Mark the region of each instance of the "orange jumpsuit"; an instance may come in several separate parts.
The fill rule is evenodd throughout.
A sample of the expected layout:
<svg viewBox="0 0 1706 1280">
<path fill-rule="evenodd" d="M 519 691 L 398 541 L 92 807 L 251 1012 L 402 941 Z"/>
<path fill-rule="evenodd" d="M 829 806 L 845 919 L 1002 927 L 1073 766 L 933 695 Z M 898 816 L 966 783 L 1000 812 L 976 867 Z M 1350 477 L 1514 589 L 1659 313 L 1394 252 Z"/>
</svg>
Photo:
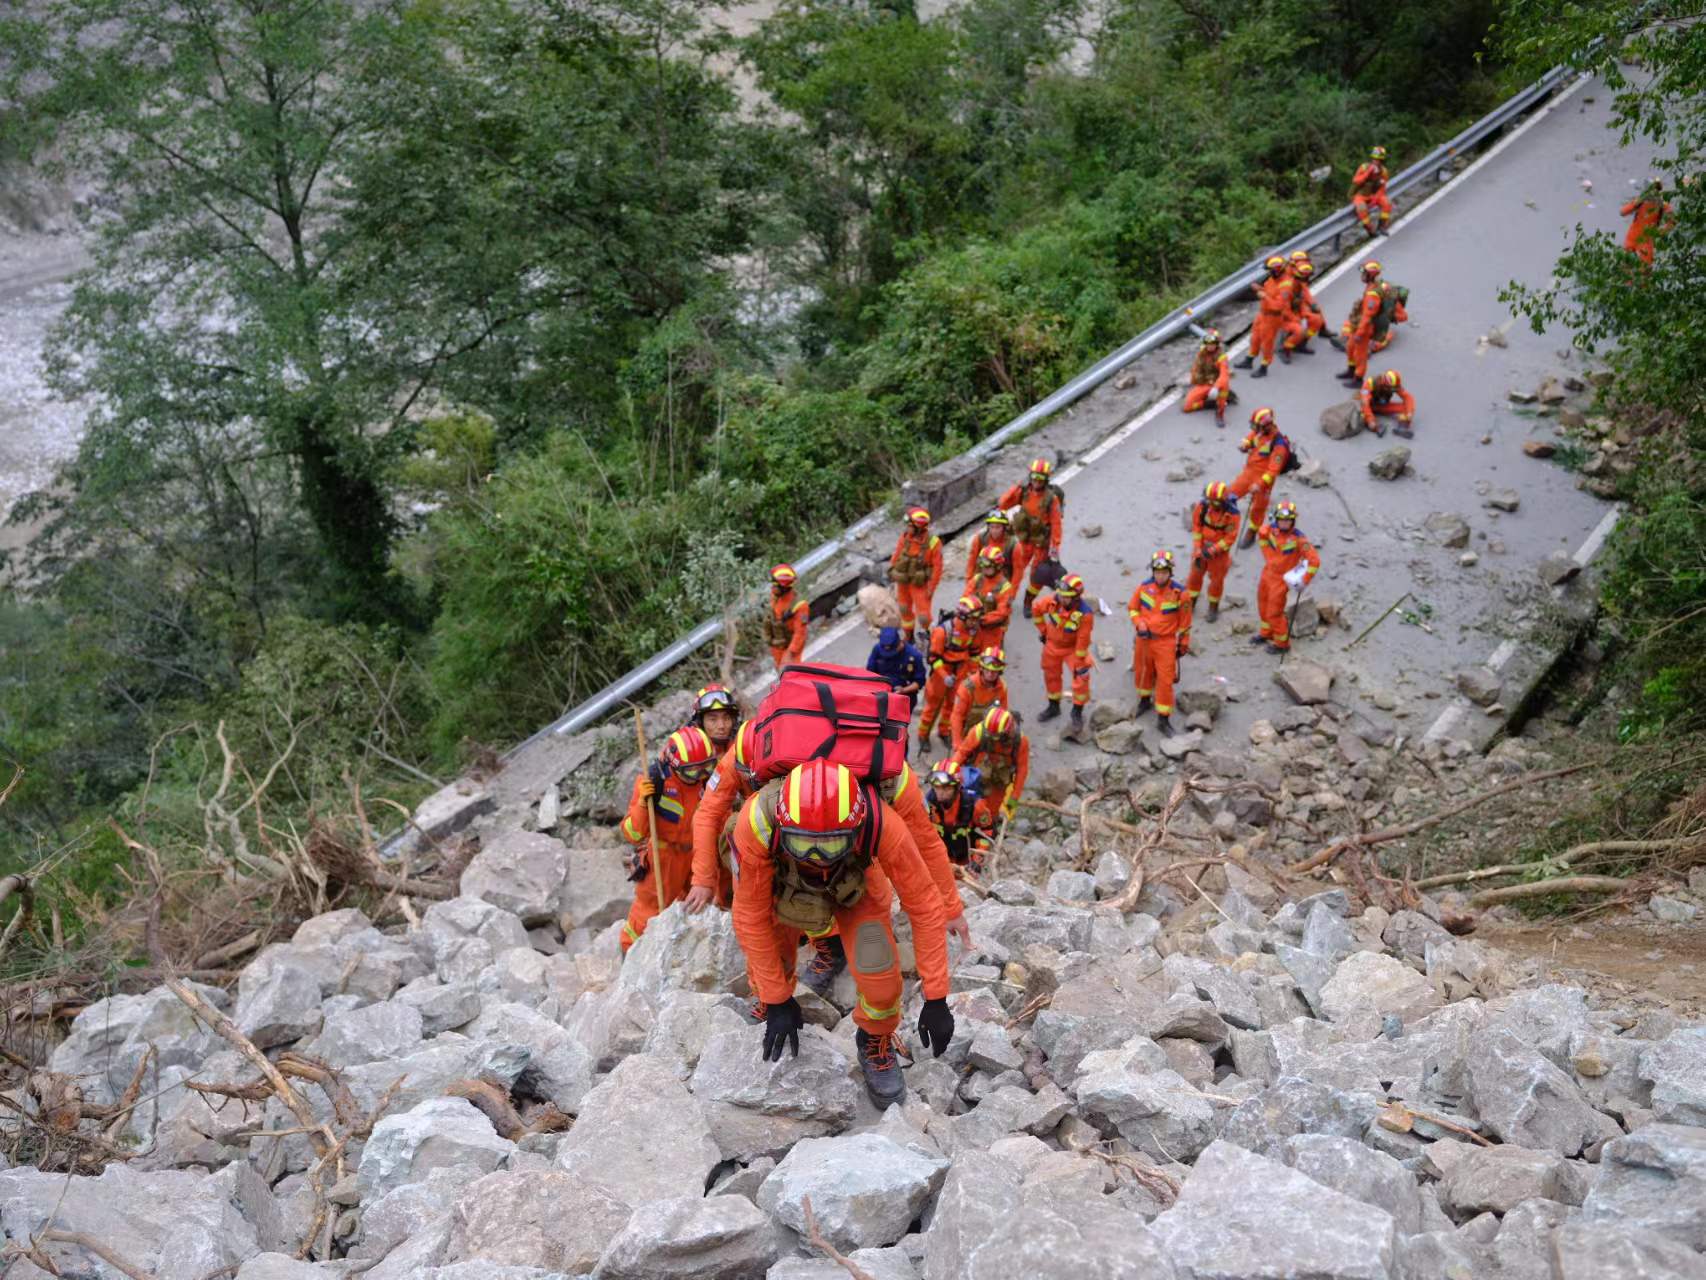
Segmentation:
<svg viewBox="0 0 1706 1280">
<path fill-rule="evenodd" d="M 1051 700 L 1058 700 L 1063 693 L 1062 667 L 1069 664 L 1072 670 L 1071 687 L 1074 705 L 1083 706 L 1090 699 L 1090 673 L 1094 660 L 1090 649 L 1095 615 L 1087 603 L 1081 599 L 1070 610 L 1060 607 L 1057 595 L 1050 593 L 1037 601 L 1035 617 L 1038 633 L 1043 645 L 1041 660 L 1046 693 Z"/>
<path fill-rule="evenodd" d="M 1008 708 L 1010 704 L 1007 685 L 1003 676 L 997 676 L 990 680 L 987 673 L 980 669 L 976 675 L 961 680 L 955 694 L 951 722 L 953 744 L 957 748 L 964 740 L 969 727 L 978 725 L 992 707 Z"/>
<path fill-rule="evenodd" d="M 1212 400 L 1217 408 L 1223 407 L 1229 397 L 1231 374 L 1228 354 L 1222 349 L 1200 349 L 1190 372 L 1190 385 L 1183 402 L 1182 411 L 1188 413 L 1205 409 Z"/>
<path fill-rule="evenodd" d="M 1169 716 L 1173 710 L 1178 658 L 1188 653 L 1192 610 L 1190 593 L 1173 578 L 1162 586 L 1153 577 L 1136 587 L 1128 604 L 1128 612 L 1137 632 L 1132 666 L 1139 698 L 1153 697 L 1157 715 Z"/>
<path fill-rule="evenodd" d="M 957 614 L 931 629 L 928 661 L 930 673 L 923 692 L 924 696 L 918 727 L 918 740 L 927 745 L 932 727 L 941 719 L 939 735 L 944 741 L 951 741 L 951 723 L 945 704 L 962 676 L 969 673 L 976 652 L 977 628 L 963 625 Z"/>
<path fill-rule="evenodd" d="M 1017 589 L 1011 580 L 1000 575 L 969 579 L 965 585 L 963 594 L 977 597 L 983 606 L 974 647 L 975 653 L 981 654 L 984 649 L 1003 647 Z"/>
<path fill-rule="evenodd" d="M 908 526 L 901 534 L 890 560 L 890 575 L 894 582 L 902 613 L 901 628 L 904 633 L 912 633 L 919 618 L 928 626 L 932 613 L 932 599 L 943 572 L 941 541 L 938 535 Z"/>
<path fill-rule="evenodd" d="M 1230 566 L 1232 549 L 1239 532 L 1240 520 L 1238 513 L 1213 506 L 1205 499 L 1197 503 L 1192 512 L 1192 562 L 1187 583 L 1187 591 L 1193 604 L 1199 595 L 1206 577 L 1211 605 L 1218 605 L 1222 597 L 1226 575 Z"/>
<path fill-rule="evenodd" d="M 809 605 L 791 589 L 780 596 L 772 591 L 769 614 L 764 620 L 764 633 L 775 667 L 779 672 L 784 665 L 800 662 L 806 642 Z"/>
<path fill-rule="evenodd" d="M 1371 234 L 1391 221 L 1392 204 L 1387 192 L 1388 171 L 1382 162 L 1370 160 L 1359 167 L 1353 177 L 1351 190 L 1353 207 L 1359 222 Z"/>
<path fill-rule="evenodd" d="M 733 743 L 722 755 L 714 772 L 706 782 L 692 821 L 692 886 L 716 890 L 718 904 L 727 906 L 732 882 L 729 868 L 722 859 L 722 839 L 723 829 L 730 814 L 752 793 L 738 764 L 741 736 L 737 729 Z"/>
<path fill-rule="evenodd" d="M 656 865 L 635 885 L 634 898 L 619 940 L 624 954 L 643 933 L 648 922 L 659 913 L 658 888 L 661 880 L 666 900 L 672 903 L 684 897 L 691 882 L 694 859 L 694 821 L 706 783 L 687 785 L 672 773 L 657 792 L 650 806 L 640 792 L 641 776 L 636 778 L 627 814 L 620 828 L 622 836 L 650 863 L 651 812 L 655 805 L 658 841 Z"/>
<path fill-rule="evenodd" d="M 1039 490 L 1027 483 L 1012 485 L 995 504 L 1002 510 L 1018 507 L 1023 514 L 1015 520 L 1015 544 L 1012 562 L 1012 577 L 1017 584 L 1029 569 L 1046 558 L 1058 558 L 1062 535 L 1061 503 L 1051 484 Z M 1040 589 L 1033 583 L 1025 587 L 1027 597 L 1034 600 Z M 1025 536 L 1019 536 L 1018 525 L 1030 524 L 1031 532 Z"/>
<path fill-rule="evenodd" d="M 1375 323 L 1384 301 L 1378 282 L 1366 286 L 1359 302 L 1353 312 L 1354 322 L 1347 321 L 1348 334 L 1346 350 L 1348 367 L 1359 379 L 1365 376 L 1367 363 L 1372 347 Z"/>
<path fill-rule="evenodd" d="M 1274 483 L 1282 472 L 1289 456 L 1287 444 L 1276 428 L 1263 431 L 1254 428 L 1246 434 L 1239 448 L 1248 455 L 1244 468 L 1229 486 L 1230 491 L 1240 499 L 1250 494 L 1249 523 L 1252 528 L 1259 527 L 1268 505 Z"/>
<path fill-rule="evenodd" d="M 1307 280 L 1293 274 L 1296 289 L 1293 296 L 1293 305 L 1296 318 L 1296 327 L 1290 331 L 1285 344 L 1288 350 L 1295 350 L 1321 333 L 1326 323 L 1324 314 Z"/>
<path fill-rule="evenodd" d="M 1361 410 L 1365 426 L 1378 434 L 1384 434 L 1384 427 L 1377 427 L 1376 415 L 1396 416 L 1401 424 L 1411 426 L 1415 412 L 1415 400 L 1407 388 L 1400 387 L 1397 391 L 1383 385 L 1376 387 L 1376 375 L 1370 375 L 1363 380 L 1360 396 Z"/>
<path fill-rule="evenodd" d="M 1271 525 L 1262 525 L 1257 539 L 1265 561 L 1258 587 L 1258 609 L 1260 617 L 1260 633 L 1279 649 L 1288 649 L 1290 644 L 1286 608 L 1288 586 L 1282 578 L 1302 561 L 1308 563 L 1304 583 L 1308 582 L 1320 568 L 1320 554 L 1300 531 L 1283 532 Z"/>
<path fill-rule="evenodd" d="M 928 801 L 928 807 L 932 822 L 947 848 L 950 860 L 956 865 L 971 865 L 975 874 L 980 871 L 994 844 L 994 818 L 987 801 L 982 797 L 968 804 L 963 794 L 957 792 L 951 805 L 943 806 L 932 792 Z"/>
<path fill-rule="evenodd" d="M 978 557 L 986 549 L 1000 550 L 1004 575 L 1011 581 L 1014 577 L 1013 561 L 1015 553 L 1014 541 L 1008 533 L 1002 532 L 997 541 L 986 527 L 972 538 L 967 558 L 966 579 L 974 579 L 978 574 Z"/>
<path fill-rule="evenodd" d="M 1651 266 L 1654 256 L 1655 233 L 1666 228 L 1673 208 L 1668 202 L 1638 198 L 1627 202 L 1621 208 L 1620 213 L 1633 219 L 1625 237 L 1624 248 L 1637 256 L 1644 265 Z"/>
<path fill-rule="evenodd" d="M 845 942 L 848 961 L 859 993 L 853 1015 L 856 1025 L 871 1035 L 889 1034 L 898 1025 L 902 1002 L 902 974 L 889 916 L 892 899 L 885 886 L 892 884 L 911 922 L 915 957 L 926 1000 L 946 997 L 950 986 L 943 903 L 909 829 L 888 804 L 880 802 L 872 819 L 881 823 L 871 867 L 881 873 L 882 893 L 867 872 L 865 893 L 855 902 L 835 910 L 835 927 Z M 733 907 L 733 925 L 746 958 L 754 996 L 766 1005 L 783 1003 L 793 996 L 800 929 L 779 922 L 774 911 L 773 886 L 776 860 L 787 856 L 773 851 L 773 815 L 761 812 L 757 796 L 747 800 L 734 827 L 740 870 Z"/>
<path fill-rule="evenodd" d="M 1022 793 L 1028 776 L 1029 758 L 1029 739 L 1022 733 L 1017 734 L 1017 743 L 986 737 L 984 724 L 978 723 L 971 728 L 954 752 L 952 759 L 961 765 L 970 764 L 979 769 L 983 775 L 984 797 L 992 816 L 1010 803 L 1015 804 Z"/>
<path fill-rule="evenodd" d="M 1249 355 L 1253 358 L 1259 357 L 1264 366 L 1272 364 L 1277 339 L 1282 332 L 1288 334 L 1288 345 L 1293 345 L 1291 337 L 1302 332 L 1301 322 L 1296 315 L 1294 297 L 1297 281 L 1287 273 L 1269 277 L 1256 287 L 1260 296 L 1259 311 L 1251 329 Z"/>
</svg>

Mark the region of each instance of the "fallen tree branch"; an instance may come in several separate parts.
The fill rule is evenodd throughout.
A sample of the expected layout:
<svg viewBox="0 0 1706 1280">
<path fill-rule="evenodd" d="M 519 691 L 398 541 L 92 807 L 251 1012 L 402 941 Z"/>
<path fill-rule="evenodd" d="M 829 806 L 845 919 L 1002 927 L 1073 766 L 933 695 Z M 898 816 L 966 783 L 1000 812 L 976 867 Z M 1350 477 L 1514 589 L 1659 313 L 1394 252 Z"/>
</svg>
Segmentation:
<svg viewBox="0 0 1706 1280">
<path fill-rule="evenodd" d="M 1420 1119 L 1446 1130 L 1464 1136 L 1486 1148 L 1496 1145 L 1474 1130 L 1441 1116 L 1412 1108 L 1402 1102 L 1394 1100 L 1385 1104 L 1377 1115 L 1377 1122 L 1390 1131 L 1406 1133 L 1411 1132 L 1415 1120 Z"/>
<path fill-rule="evenodd" d="M 1600 766 L 1604 762 L 1597 760 L 1558 769 L 1522 775 L 1487 791 L 1478 794 L 1438 812 L 1405 824 L 1346 837 L 1287 867 L 1289 874 L 1300 874 L 1326 865 L 1352 848 L 1364 848 L 1401 839 L 1441 823 L 1501 795 Z"/>
<path fill-rule="evenodd" d="M 1706 837 L 1698 836 L 1650 840 L 1612 840 L 1588 842 L 1574 846 L 1556 857 L 1542 859 L 1529 863 L 1508 864 L 1434 876 L 1415 882 L 1416 889 L 1427 889 L 1474 882 L 1485 879 L 1531 872 L 1538 867 L 1564 869 L 1589 856 L 1605 853 L 1611 854 L 1649 852 L 1706 841 Z"/>
<path fill-rule="evenodd" d="M 1167 838 L 1170 823 L 1187 796 L 1195 780 L 1191 777 L 1181 776 L 1175 783 L 1160 813 L 1155 820 L 1149 833 L 1132 856 L 1130 881 L 1118 897 L 1111 900 L 1114 907 L 1123 914 L 1133 910 L 1142 894 L 1146 883 L 1145 859 Z"/>
<path fill-rule="evenodd" d="M 261 946 L 266 936 L 266 929 L 255 929 L 232 942 L 203 954 L 195 962 L 195 969 L 213 969 L 222 967 L 227 963 Z"/>
<path fill-rule="evenodd" d="M 154 1275 L 112 1251 L 109 1247 L 85 1233 L 52 1228 L 40 1233 L 39 1240 L 66 1244 L 81 1248 L 133 1280 L 155 1280 Z"/>
<path fill-rule="evenodd" d="M 1554 878 L 1483 891 L 1471 899 L 1471 906 L 1484 907 L 1512 901 L 1561 893 L 1614 893 L 1629 889 L 1631 881 L 1620 877 L 1581 875 Z"/>
<path fill-rule="evenodd" d="M 807 1242 L 817 1249 L 828 1259 L 845 1269 L 854 1280 L 875 1280 L 868 1272 L 834 1248 L 821 1233 L 808 1195 L 802 1198 Z"/>
</svg>

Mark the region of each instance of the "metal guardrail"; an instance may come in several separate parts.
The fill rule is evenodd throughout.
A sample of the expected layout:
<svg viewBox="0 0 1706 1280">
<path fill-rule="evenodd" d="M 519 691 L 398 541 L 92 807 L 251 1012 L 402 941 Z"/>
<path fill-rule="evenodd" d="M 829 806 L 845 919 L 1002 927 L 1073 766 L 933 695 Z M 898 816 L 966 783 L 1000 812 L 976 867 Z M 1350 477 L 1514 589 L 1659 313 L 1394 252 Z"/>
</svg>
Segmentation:
<svg viewBox="0 0 1706 1280">
<path fill-rule="evenodd" d="M 1247 301 L 1250 281 L 1268 256 L 1315 248 L 1339 237 L 1358 225 L 1348 206 L 1253 259 L 1250 263 L 1175 310 L 959 456 L 974 460 L 983 458 L 1096 389 L 1122 367 L 1183 333 L 1194 321 L 1233 301 Z M 709 620 L 517 745 L 510 754 L 546 736 L 578 732 L 623 703 L 722 632 L 723 622 L 720 618 Z M 1560 65 L 1388 181 L 1388 193 L 1398 195 L 1438 174 L 1444 165 L 1476 146 L 1539 103 L 1578 70 Z M 884 520 L 885 513 L 879 509 L 791 562 L 801 577 L 829 561 Z"/>
</svg>

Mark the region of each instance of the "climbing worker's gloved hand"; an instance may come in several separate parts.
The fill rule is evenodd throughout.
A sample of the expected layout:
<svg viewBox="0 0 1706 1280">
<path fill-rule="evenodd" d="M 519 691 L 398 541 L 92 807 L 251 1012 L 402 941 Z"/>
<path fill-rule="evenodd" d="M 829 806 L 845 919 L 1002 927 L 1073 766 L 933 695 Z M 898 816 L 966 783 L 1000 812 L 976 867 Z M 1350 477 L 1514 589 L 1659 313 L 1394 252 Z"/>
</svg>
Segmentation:
<svg viewBox="0 0 1706 1280">
<path fill-rule="evenodd" d="M 766 1006 L 763 1057 L 767 1061 L 781 1061 L 785 1045 L 797 1058 L 799 1050 L 799 1032 L 803 1025 L 803 1012 L 797 1000 L 791 995 L 786 1001 Z"/>
<path fill-rule="evenodd" d="M 633 848 L 628 853 L 625 860 L 628 881 L 637 883 L 644 880 L 649 870 L 649 862 L 646 852 L 639 848 Z"/>
<path fill-rule="evenodd" d="M 919 1036 L 925 1047 L 933 1050 L 934 1056 L 941 1057 L 954 1035 L 955 1021 L 945 998 L 924 1001 L 917 1026 Z"/>
</svg>

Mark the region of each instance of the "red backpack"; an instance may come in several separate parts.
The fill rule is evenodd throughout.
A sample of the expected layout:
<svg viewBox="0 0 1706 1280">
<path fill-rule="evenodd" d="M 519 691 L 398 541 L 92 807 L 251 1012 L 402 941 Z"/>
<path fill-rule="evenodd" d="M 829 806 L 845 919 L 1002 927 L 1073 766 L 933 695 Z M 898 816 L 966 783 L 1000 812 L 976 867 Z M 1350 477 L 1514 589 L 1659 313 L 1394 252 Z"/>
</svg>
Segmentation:
<svg viewBox="0 0 1706 1280">
<path fill-rule="evenodd" d="M 864 670 L 831 664 L 785 666 L 776 686 L 754 712 L 756 756 L 753 766 L 761 783 L 777 777 L 809 759 L 825 758 L 848 767 L 860 780 L 874 784 L 897 776 L 905 763 L 911 707 L 910 699 L 894 693 L 887 679 Z"/>
</svg>

